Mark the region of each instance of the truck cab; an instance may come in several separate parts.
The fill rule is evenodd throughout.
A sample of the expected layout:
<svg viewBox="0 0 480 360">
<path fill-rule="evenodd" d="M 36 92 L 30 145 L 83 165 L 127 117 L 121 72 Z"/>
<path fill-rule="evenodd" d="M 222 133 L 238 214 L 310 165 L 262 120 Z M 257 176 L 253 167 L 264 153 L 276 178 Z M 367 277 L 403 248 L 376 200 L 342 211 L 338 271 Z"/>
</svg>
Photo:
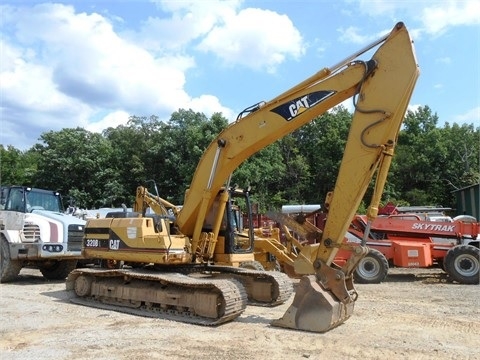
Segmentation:
<svg viewBox="0 0 480 360">
<path fill-rule="evenodd" d="M 0 188 L 0 276 L 0 283 L 14 280 L 19 273 L 22 267 L 31 266 L 39 268 L 45 278 L 52 279 L 63 279 L 76 267 L 78 259 L 82 258 L 81 250 L 85 221 L 64 213 L 61 195 L 55 191 L 15 185 L 16 186 L 4 186 Z"/>
</svg>

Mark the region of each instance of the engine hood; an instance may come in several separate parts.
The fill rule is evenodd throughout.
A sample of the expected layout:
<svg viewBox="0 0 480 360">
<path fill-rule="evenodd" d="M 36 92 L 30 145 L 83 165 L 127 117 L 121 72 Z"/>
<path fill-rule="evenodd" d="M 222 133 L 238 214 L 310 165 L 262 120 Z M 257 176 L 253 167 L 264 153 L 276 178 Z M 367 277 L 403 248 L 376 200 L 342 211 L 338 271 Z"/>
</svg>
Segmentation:
<svg viewBox="0 0 480 360">
<path fill-rule="evenodd" d="M 44 210 L 34 210 L 33 209 L 32 214 L 38 215 L 47 218 L 58 221 L 68 226 L 72 224 L 85 225 L 86 221 L 70 215 L 62 214 L 64 213 L 55 212 Z"/>
</svg>

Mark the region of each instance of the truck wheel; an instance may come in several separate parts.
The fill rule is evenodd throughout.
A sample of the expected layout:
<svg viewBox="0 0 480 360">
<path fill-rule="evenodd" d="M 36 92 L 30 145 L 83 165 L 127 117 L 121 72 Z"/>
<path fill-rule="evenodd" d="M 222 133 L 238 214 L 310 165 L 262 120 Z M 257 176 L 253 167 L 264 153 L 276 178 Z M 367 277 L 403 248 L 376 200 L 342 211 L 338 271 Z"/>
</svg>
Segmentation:
<svg viewBox="0 0 480 360">
<path fill-rule="evenodd" d="M 353 274 L 354 279 L 356 283 L 370 284 L 374 284 L 382 282 L 386 277 L 388 273 L 388 262 L 384 255 L 379 251 L 375 249 L 370 249 L 366 256 L 360 261 L 356 269 Z"/>
<path fill-rule="evenodd" d="M 51 261 L 44 263 L 39 266 L 39 270 L 46 279 L 53 280 L 62 280 L 66 278 L 70 272 L 74 270 L 77 264 L 77 260 L 62 260 L 60 261 Z"/>
<path fill-rule="evenodd" d="M 9 245 L 6 239 L 2 238 L 0 248 L 0 283 L 4 283 L 9 282 L 15 279 L 18 275 L 23 265 L 22 261 L 18 260 L 12 260 L 10 257 L 10 252 Z"/>
<path fill-rule="evenodd" d="M 248 261 L 240 263 L 240 267 L 243 268 L 247 269 L 254 270 L 264 271 L 264 268 L 260 262 L 256 261 Z"/>
<path fill-rule="evenodd" d="M 480 254 L 480 249 L 470 245 L 457 245 L 448 251 L 445 257 L 445 269 L 447 273 L 453 280 L 463 284 L 479 284 Z"/>
</svg>

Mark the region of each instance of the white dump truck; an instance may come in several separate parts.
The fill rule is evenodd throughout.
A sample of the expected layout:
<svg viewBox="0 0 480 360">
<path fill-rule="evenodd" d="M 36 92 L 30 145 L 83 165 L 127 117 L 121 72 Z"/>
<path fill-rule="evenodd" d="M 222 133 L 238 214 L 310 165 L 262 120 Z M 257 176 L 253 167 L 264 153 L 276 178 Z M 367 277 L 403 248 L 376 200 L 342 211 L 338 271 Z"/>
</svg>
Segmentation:
<svg viewBox="0 0 480 360">
<path fill-rule="evenodd" d="M 14 280 L 18 275 L 22 267 L 34 267 L 39 269 L 45 278 L 55 280 L 64 279 L 76 266 L 78 260 L 82 258 L 82 241 L 84 233 L 85 221 L 76 217 L 64 213 L 61 196 L 58 192 L 24 186 L 1 186 L 0 194 L 0 282 L 5 283 Z"/>
</svg>

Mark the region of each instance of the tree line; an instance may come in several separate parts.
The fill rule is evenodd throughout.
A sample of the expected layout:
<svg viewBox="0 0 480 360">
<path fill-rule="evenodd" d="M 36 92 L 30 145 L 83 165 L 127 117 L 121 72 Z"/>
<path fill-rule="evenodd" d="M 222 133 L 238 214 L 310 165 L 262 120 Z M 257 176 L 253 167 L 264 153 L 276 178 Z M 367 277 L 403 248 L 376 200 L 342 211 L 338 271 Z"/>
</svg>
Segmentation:
<svg viewBox="0 0 480 360">
<path fill-rule="evenodd" d="M 175 204 L 182 204 L 185 191 L 189 185 L 203 151 L 228 124 L 228 120 L 219 112 L 208 118 L 202 113 L 181 109 L 172 114 L 168 121 L 162 121 L 156 116 L 131 116 L 126 125 L 108 128 L 101 133 L 93 133 L 79 127 L 45 132 L 40 137 L 39 142 L 26 151 L 21 151 L 13 146 L 0 146 L 0 185 L 25 185 L 61 191 L 65 199 L 82 208 L 118 207 L 123 203 L 131 207 L 137 186 L 145 185 L 153 192 L 152 183 L 156 183 L 160 196 Z M 232 175 L 232 184 L 252 187 L 252 197 L 260 212 L 278 209 L 285 204 L 323 204 L 327 192 L 333 189 L 346 142 L 352 115 L 345 107 L 338 106 L 247 159 Z M 453 190 L 478 183 L 480 179 L 480 128 L 465 124 L 447 123 L 442 127 L 438 127 L 438 117 L 427 105 L 406 113 L 382 200 L 400 205 L 439 205 L 455 207 Z M 361 207 L 368 205 L 370 189 Z"/>
</svg>

